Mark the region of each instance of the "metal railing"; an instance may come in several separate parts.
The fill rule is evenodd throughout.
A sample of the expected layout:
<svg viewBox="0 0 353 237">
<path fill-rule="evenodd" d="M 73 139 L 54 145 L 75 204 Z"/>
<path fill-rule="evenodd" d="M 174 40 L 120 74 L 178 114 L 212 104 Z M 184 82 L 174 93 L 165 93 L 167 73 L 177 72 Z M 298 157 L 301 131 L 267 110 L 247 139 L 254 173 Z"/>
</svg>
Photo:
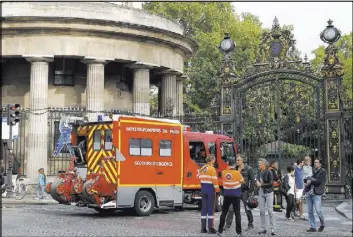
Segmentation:
<svg viewBox="0 0 353 237">
<path fill-rule="evenodd" d="M 66 170 L 71 159 L 68 150 L 65 145 L 64 147 L 57 157 L 53 157 L 53 152 L 58 139 L 59 139 L 60 135 L 59 127 L 60 121 L 64 116 L 69 116 L 82 117 L 86 115 L 86 111 L 85 108 L 48 108 L 48 151 L 47 155 L 48 159 L 48 166 L 46 170 L 47 175 L 56 175 L 60 172 Z M 27 157 L 27 149 L 29 122 L 29 115 L 31 112 L 27 110 L 22 110 L 20 122 L 18 124 L 18 135 L 16 139 L 14 139 L 13 148 L 21 167 L 21 175 L 26 175 L 26 170 L 25 166 Z M 183 116 L 176 116 L 172 117 L 162 116 L 150 116 L 153 117 L 175 119 L 179 120 L 182 124 L 191 126 L 192 131 L 198 131 L 202 132 L 210 130 L 218 133 L 220 130 L 219 116 L 193 115 L 185 115 Z M 133 115 L 130 111 L 112 110 L 110 111 L 100 111 L 105 115 L 109 115 L 109 113 L 113 113 L 129 115 Z M 2 145 L 1 161 L 2 167 L 6 170 L 7 168 L 7 162 L 5 152 Z M 2 109 L 2 116 L 6 116 L 6 111 Z"/>
</svg>

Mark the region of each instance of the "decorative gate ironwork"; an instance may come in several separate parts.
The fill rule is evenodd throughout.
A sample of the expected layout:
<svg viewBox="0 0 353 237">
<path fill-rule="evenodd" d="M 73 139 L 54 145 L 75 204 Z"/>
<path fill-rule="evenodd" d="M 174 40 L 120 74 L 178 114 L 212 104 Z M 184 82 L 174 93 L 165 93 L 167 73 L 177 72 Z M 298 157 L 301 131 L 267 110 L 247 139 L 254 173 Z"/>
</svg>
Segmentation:
<svg viewBox="0 0 353 237">
<path fill-rule="evenodd" d="M 261 157 L 278 161 L 282 170 L 288 165 L 307 155 L 314 157 L 322 157 L 325 152 L 325 142 L 324 138 L 325 124 L 325 100 L 324 81 L 312 74 L 306 57 L 304 62 L 299 58 L 293 34 L 288 30 L 282 30 L 276 17 L 271 30 L 263 34 L 260 43 L 256 61 L 240 80 L 232 86 L 233 96 L 233 124 L 234 136 L 238 144 L 239 152 L 246 156 L 249 164 L 255 168 L 257 159 Z"/>
<path fill-rule="evenodd" d="M 347 116 L 342 104 L 342 97 L 341 81 L 343 73 L 343 68 L 338 59 L 337 54 L 338 49 L 334 44 L 340 37 L 340 31 L 332 25 L 332 21 L 328 20 L 328 25 L 321 35 L 321 39 L 329 44 L 325 51 L 325 57 L 320 77 L 314 75 L 305 55 L 304 61 L 299 58 L 299 53 L 295 46 L 295 40 L 293 34 L 288 30 L 281 28 L 276 17 L 271 30 L 263 33 L 259 46 L 256 61 L 246 72 L 242 77 L 235 77 L 230 55 L 234 51 L 223 47 L 229 40 L 229 36 L 225 37 L 220 46 L 221 51 L 224 55 L 221 78 L 222 84 L 221 94 L 222 98 L 220 120 L 223 128 L 232 126 L 233 135 L 238 144 L 238 151 L 246 156 L 250 165 L 256 169 L 256 160 L 261 157 L 278 161 L 282 170 L 293 162 L 308 155 L 313 159 L 318 157 L 323 160 L 324 167 L 327 171 L 328 192 L 335 193 L 343 193 L 344 184 L 347 183 L 345 175 L 351 177 L 353 172 L 346 172 L 345 165 L 351 165 L 352 149 L 352 144 L 349 140 L 352 135 L 352 114 Z"/>
<path fill-rule="evenodd" d="M 278 160 L 282 169 L 298 159 L 308 155 L 312 157 L 321 157 L 325 151 L 324 130 L 324 98 L 323 81 L 310 74 L 303 73 L 295 70 L 278 70 L 274 71 L 267 71 L 249 76 L 239 83 L 234 86 L 234 108 L 235 114 L 234 134 L 239 147 L 239 152 L 245 154 L 251 166 L 256 167 L 257 158 L 264 157 L 271 160 Z"/>
</svg>

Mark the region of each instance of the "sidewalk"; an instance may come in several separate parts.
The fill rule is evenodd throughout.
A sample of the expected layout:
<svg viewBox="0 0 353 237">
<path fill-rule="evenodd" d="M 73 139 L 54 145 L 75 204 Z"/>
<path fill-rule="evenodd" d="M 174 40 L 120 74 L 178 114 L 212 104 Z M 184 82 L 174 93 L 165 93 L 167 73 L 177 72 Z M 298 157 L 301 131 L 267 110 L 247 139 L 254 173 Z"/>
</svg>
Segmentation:
<svg viewBox="0 0 353 237">
<path fill-rule="evenodd" d="M 15 197 L 10 198 L 6 198 L 2 197 L 1 200 L 2 207 L 3 206 L 9 204 L 13 205 L 14 204 L 18 204 L 37 205 L 43 205 L 54 204 L 58 204 L 57 200 L 56 202 L 49 194 L 47 199 L 36 200 L 35 197 L 36 197 L 35 195 L 27 194 L 24 198 L 20 200 L 16 200 Z"/>
<path fill-rule="evenodd" d="M 337 212 L 348 219 L 352 220 L 352 200 L 350 199 L 351 200 L 346 200 L 342 203 L 337 206 L 335 207 L 337 208 L 335 208 Z"/>
</svg>

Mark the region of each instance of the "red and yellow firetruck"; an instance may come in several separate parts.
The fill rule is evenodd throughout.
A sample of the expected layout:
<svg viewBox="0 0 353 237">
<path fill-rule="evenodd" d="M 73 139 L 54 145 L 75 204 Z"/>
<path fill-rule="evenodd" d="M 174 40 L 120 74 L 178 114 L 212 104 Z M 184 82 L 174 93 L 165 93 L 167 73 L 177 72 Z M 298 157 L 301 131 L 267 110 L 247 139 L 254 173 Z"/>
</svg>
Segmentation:
<svg viewBox="0 0 353 237">
<path fill-rule="evenodd" d="M 63 204 L 75 203 L 79 206 L 86 206 L 94 208 L 100 212 L 109 212 L 118 209 L 132 209 L 140 216 L 150 215 L 156 207 L 165 206 L 173 207 L 177 209 L 182 208 L 184 203 L 201 205 L 200 190 L 200 182 L 197 176 L 199 169 L 205 162 L 205 157 L 212 152 L 216 157 L 215 166 L 220 177 L 228 159 L 235 157 L 236 148 L 232 138 L 222 135 L 187 131 L 190 129 L 175 120 L 159 119 L 135 116 L 112 115 L 103 117 L 102 121 L 77 121 L 73 123 L 72 144 L 75 149 L 76 156 L 73 160 L 68 171 L 59 175 L 55 181 L 47 185 L 47 192 L 51 194 L 54 199 Z M 217 199 L 216 209 L 220 210 L 222 198 L 220 194 Z"/>
</svg>

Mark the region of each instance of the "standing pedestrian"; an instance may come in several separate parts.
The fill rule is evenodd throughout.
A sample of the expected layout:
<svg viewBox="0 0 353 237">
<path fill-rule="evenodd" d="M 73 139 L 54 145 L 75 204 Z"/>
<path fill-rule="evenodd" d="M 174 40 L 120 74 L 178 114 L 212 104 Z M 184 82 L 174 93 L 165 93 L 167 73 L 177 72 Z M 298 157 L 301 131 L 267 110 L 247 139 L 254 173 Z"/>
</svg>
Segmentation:
<svg viewBox="0 0 353 237">
<path fill-rule="evenodd" d="M 214 234 L 218 232 L 214 228 L 214 212 L 216 197 L 216 193 L 220 191 L 216 170 L 214 167 L 215 157 L 212 153 L 205 158 L 207 164 L 201 167 L 199 175 L 201 186 L 202 205 L 201 212 L 201 233 L 207 233 L 206 222 L 208 222 L 208 233 L 212 233 Z"/>
<path fill-rule="evenodd" d="M 316 222 L 313 210 L 314 206 L 317 214 L 320 220 L 321 225 L 317 231 L 321 232 L 325 229 L 325 222 L 324 217 L 321 210 L 321 196 L 324 194 L 327 174 L 325 170 L 321 167 L 322 163 L 320 159 L 316 158 L 314 162 L 314 171 L 313 176 L 308 179 L 305 179 L 304 181 L 306 185 L 306 190 L 310 189 L 310 186 L 314 186 L 314 192 L 306 192 L 306 196 L 308 211 L 309 222 L 311 226 L 306 232 L 316 232 Z"/>
<path fill-rule="evenodd" d="M 296 202 L 298 206 L 299 212 L 299 219 L 302 220 L 306 220 L 304 216 L 303 215 L 303 204 L 302 197 L 304 185 L 303 178 L 303 171 L 304 159 L 300 159 L 298 160 L 297 161 L 297 165 L 295 168 L 295 184 L 296 188 L 295 193 Z"/>
<path fill-rule="evenodd" d="M 259 189 L 259 205 L 260 211 L 261 225 L 262 231 L 258 232 L 258 234 L 266 234 L 266 222 L 265 211 L 267 207 L 270 222 L 271 230 L 271 235 L 275 235 L 275 221 L 273 213 L 273 201 L 274 197 L 273 184 L 273 179 L 272 172 L 268 170 L 266 166 L 267 162 L 265 159 L 261 158 L 258 162 L 259 171 L 256 177 L 256 185 Z"/>
<path fill-rule="evenodd" d="M 289 220 L 293 220 L 294 222 L 294 216 L 293 214 L 295 206 L 295 183 L 294 170 L 293 166 L 288 166 L 287 169 L 288 174 L 284 177 L 283 182 L 283 188 L 286 194 L 286 200 L 287 204 L 286 211 L 286 219 Z"/>
<path fill-rule="evenodd" d="M 244 205 L 248 221 L 248 228 L 245 230 L 247 231 L 254 228 L 253 223 L 253 216 L 250 208 L 246 204 L 249 197 L 253 192 L 254 188 L 254 173 L 251 167 L 245 164 L 244 163 L 243 156 L 239 154 L 236 158 L 236 169 L 240 172 L 244 179 L 244 184 L 241 185 L 241 198 Z M 232 207 L 230 207 L 226 219 L 226 224 L 224 230 L 226 230 L 230 228 L 232 224 L 233 219 L 234 211 Z"/>
<path fill-rule="evenodd" d="M 273 185 L 274 195 L 273 210 L 277 212 L 282 212 L 281 207 L 282 200 L 281 199 L 281 193 L 279 192 L 279 188 L 281 184 L 281 174 L 278 168 L 278 161 L 277 163 L 274 159 L 270 162 L 270 166 L 269 170 L 271 170 L 273 177 Z"/>
<path fill-rule="evenodd" d="M 310 156 L 306 156 L 304 159 L 303 172 L 303 181 L 308 178 L 312 176 L 313 174 L 312 160 Z M 305 193 L 303 190 L 302 198 L 303 202 L 303 206 L 304 205 L 306 197 Z M 305 184 L 304 186 L 304 191 L 305 189 Z M 304 210 L 304 207 L 303 208 Z"/>
<path fill-rule="evenodd" d="M 241 196 L 241 185 L 244 184 L 244 178 L 238 170 L 235 170 L 235 163 L 234 159 L 228 159 L 228 167 L 222 171 L 222 176 L 224 193 L 224 200 L 222 208 L 222 213 L 221 213 L 219 226 L 217 234 L 222 237 L 223 230 L 225 223 L 225 219 L 231 205 L 232 205 L 235 214 L 236 228 L 236 232 L 237 236 L 241 236 L 242 231 L 241 224 L 240 204 Z"/>
<path fill-rule="evenodd" d="M 303 179 L 310 177 L 313 175 L 313 167 L 311 165 L 312 161 L 311 163 L 311 158 L 310 156 L 306 156 L 304 159 L 303 172 Z"/>
<path fill-rule="evenodd" d="M 41 199 L 46 198 L 45 191 L 46 180 L 46 176 L 44 170 L 44 168 L 40 168 L 38 171 L 38 178 L 37 193 L 37 197 L 34 199 L 38 200 Z"/>
</svg>

